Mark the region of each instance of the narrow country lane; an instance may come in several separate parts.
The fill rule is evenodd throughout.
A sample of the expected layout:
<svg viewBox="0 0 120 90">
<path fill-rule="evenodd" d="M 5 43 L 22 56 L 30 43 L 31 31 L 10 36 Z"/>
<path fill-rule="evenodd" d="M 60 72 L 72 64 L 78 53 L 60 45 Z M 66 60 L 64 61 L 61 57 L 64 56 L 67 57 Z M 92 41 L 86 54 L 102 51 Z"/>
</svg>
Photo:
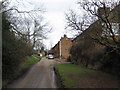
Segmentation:
<svg viewBox="0 0 120 90">
<path fill-rule="evenodd" d="M 24 77 L 16 81 L 12 84 L 7 87 L 10 88 L 56 88 L 55 78 L 53 69 L 53 65 L 56 63 L 59 63 L 53 59 L 47 60 L 49 59 L 43 58 L 40 62 L 36 63 Z"/>
</svg>

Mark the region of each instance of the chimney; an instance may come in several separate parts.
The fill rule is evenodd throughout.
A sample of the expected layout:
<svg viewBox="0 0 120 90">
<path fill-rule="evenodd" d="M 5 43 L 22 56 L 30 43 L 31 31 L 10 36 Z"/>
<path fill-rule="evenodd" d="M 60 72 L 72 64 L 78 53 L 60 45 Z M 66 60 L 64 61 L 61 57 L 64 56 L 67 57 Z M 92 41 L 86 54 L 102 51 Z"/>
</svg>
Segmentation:
<svg viewBox="0 0 120 90">
<path fill-rule="evenodd" d="M 110 10 L 110 7 L 105 7 L 107 8 L 101 7 L 99 7 L 98 10 L 98 16 L 102 17 L 100 16 L 104 17 L 109 14 Z"/>
<path fill-rule="evenodd" d="M 64 37 L 66 37 L 68 36 L 64 34 Z"/>
</svg>

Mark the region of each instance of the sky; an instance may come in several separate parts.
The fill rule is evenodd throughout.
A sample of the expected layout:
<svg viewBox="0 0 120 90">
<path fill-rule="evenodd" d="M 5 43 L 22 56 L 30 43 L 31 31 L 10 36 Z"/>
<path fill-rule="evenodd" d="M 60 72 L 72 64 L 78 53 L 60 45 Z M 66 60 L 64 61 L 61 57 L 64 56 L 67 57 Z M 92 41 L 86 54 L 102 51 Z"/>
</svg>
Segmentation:
<svg viewBox="0 0 120 90">
<path fill-rule="evenodd" d="M 49 39 L 45 40 L 44 41 L 44 42 L 47 47 L 47 48 L 51 48 L 52 47 L 56 44 L 57 44 L 57 43 L 64 34 L 66 34 L 65 27 L 66 22 L 65 19 L 65 13 L 71 8 L 75 7 L 76 3 L 76 0 L 42 0 L 42 3 L 43 1 L 45 7 L 47 11 L 45 14 L 45 16 L 48 21 L 53 28 L 53 31 L 49 34 L 48 35 Z M 68 32 L 67 35 L 68 37 L 72 37 L 72 34 L 71 36 Z"/>
<path fill-rule="evenodd" d="M 65 27 L 66 22 L 65 17 L 65 13 L 66 13 L 70 10 L 68 9 L 73 9 L 77 11 L 77 12 L 79 11 L 81 16 L 82 16 L 82 12 L 83 12 L 77 4 L 77 1 L 83 1 L 81 0 L 9 0 L 13 2 L 15 2 L 11 5 L 13 5 L 13 4 L 19 7 L 19 9 L 24 10 L 24 11 L 27 10 L 39 7 L 40 7 L 42 4 L 44 9 L 45 7 L 45 11 L 46 11 L 43 16 L 44 16 L 45 19 L 53 29 L 52 32 L 47 34 L 47 38 L 48 37 L 45 41 L 44 39 L 43 42 L 46 46 L 47 49 L 49 49 L 55 45 L 56 44 L 57 44 L 60 39 L 60 38 L 64 36 L 64 34 L 67 34 L 67 37 L 71 38 L 72 36 L 73 38 L 73 34 L 69 33 L 66 32 Z M 22 5 L 22 8 L 19 4 L 22 2 L 24 3 L 24 8 Z M 19 2 L 14 3 L 16 2 L 13 1 L 17 1 Z M 86 0 L 89 1 L 91 0 Z M 104 0 L 107 1 L 109 0 Z M 33 5 L 28 5 L 31 4 Z"/>
<path fill-rule="evenodd" d="M 47 34 L 48 39 L 44 40 L 43 41 L 43 42 L 46 46 L 47 49 L 49 49 L 55 45 L 60 39 L 60 38 L 64 36 L 64 34 L 68 34 L 67 35 L 70 39 L 72 36 L 72 34 L 71 33 L 67 33 L 65 29 L 66 20 L 65 19 L 65 13 L 69 12 L 67 11 L 70 11 L 68 10 L 73 8 L 77 10 L 77 7 L 78 9 L 76 2 L 77 4 L 77 0 L 13 0 L 11 1 L 16 1 L 11 5 L 15 4 L 18 8 L 19 6 L 19 10 L 29 10 L 31 8 L 36 8 L 41 6 L 42 5 L 46 12 L 45 12 L 43 16 L 44 16 L 45 19 L 53 29 L 52 32 Z M 19 4 L 22 2 L 24 3 L 24 8 L 22 5 L 22 8 Z M 28 4 L 32 4 L 31 6 Z M 15 2 L 17 1 L 20 3 Z"/>
</svg>

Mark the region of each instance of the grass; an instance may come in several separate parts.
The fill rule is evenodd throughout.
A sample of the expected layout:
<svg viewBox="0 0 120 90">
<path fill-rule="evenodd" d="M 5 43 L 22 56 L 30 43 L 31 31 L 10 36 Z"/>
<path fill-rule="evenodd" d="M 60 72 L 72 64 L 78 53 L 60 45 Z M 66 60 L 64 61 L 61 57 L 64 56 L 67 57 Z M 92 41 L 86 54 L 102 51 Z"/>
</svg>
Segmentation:
<svg viewBox="0 0 120 90">
<path fill-rule="evenodd" d="M 113 81 L 109 78 L 111 78 L 111 76 L 105 73 L 99 71 L 88 69 L 84 67 L 79 66 L 72 64 L 57 64 L 56 63 L 55 68 L 60 76 L 61 80 L 62 80 L 62 84 L 64 87 L 65 88 L 75 88 L 73 87 L 77 88 L 75 87 L 79 88 L 80 85 L 87 86 L 86 84 L 88 84 L 88 87 L 94 87 L 92 88 L 97 87 L 102 87 L 99 85 L 97 85 L 101 82 L 104 86 L 104 82 L 105 84 L 107 81 L 105 82 L 104 81 L 107 77 L 109 81 L 110 80 Z M 100 79 L 100 82 L 96 81 L 98 80 L 96 79 Z"/>
<path fill-rule="evenodd" d="M 29 57 L 26 58 L 28 59 L 24 60 L 26 61 L 21 64 L 22 68 L 26 68 L 35 63 L 39 61 L 42 57 L 33 55 Z"/>
<path fill-rule="evenodd" d="M 91 70 L 81 67 L 78 66 L 73 64 L 59 64 L 55 65 L 55 67 L 56 69 L 60 75 L 63 82 L 63 86 L 65 86 L 65 88 L 69 88 L 74 87 L 76 81 L 75 80 L 71 78 L 71 76 L 78 75 L 83 76 L 88 74 L 86 73 L 95 72 L 94 70 Z"/>
</svg>

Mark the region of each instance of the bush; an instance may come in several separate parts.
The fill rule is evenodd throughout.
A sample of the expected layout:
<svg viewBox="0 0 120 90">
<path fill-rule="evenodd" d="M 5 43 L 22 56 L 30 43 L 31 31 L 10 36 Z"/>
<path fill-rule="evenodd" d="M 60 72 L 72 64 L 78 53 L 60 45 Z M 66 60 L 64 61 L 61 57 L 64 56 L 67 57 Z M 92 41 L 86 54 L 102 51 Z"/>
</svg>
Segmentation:
<svg viewBox="0 0 120 90">
<path fill-rule="evenodd" d="M 101 69 L 104 71 L 113 73 L 118 74 L 120 75 L 120 49 L 114 50 L 112 49 L 114 48 L 106 47 L 106 51 L 104 57 L 101 59 L 102 67 Z"/>
<path fill-rule="evenodd" d="M 19 71 L 19 67 L 22 62 L 24 62 L 24 58 L 29 55 L 30 55 L 32 51 L 31 46 L 27 44 L 27 43 L 20 38 L 18 40 L 18 38 L 12 30 L 11 32 L 11 26 L 10 22 L 11 23 L 7 18 L 8 18 L 6 14 L 4 13 L 3 12 L 2 25 L 2 78 L 4 82 L 6 79 L 7 83 L 9 80 L 13 80 L 15 78 Z"/>
<path fill-rule="evenodd" d="M 73 45 L 70 51 L 71 57 L 71 62 L 74 62 L 78 64 L 82 64 L 87 67 L 88 67 L 89 64 L 94 66 L 97 62 L 99 62 L 100 59 L 103 54 L 104 50 L 104 47 L 101 46 L 96 43 L 95 43 L 92 41 L 81 41 L 83 42 L 78 42 Z"/>
<path fill-rule="evenodd" d="M 12 79 L 15 75 L 16 71 L 18 71 L 19 66 L 22 61 L 23 63 L 24 58 L 30 54 L 29 50 L 30 52 L 30 50 L 27 44 L 21 41 L 22 40 L 17 40 L 14 35 L 13 33 L 12 35 L 12 33 L 8 31 L 4 31 L 3 34 L 3 38 L 2 47 L 3 45 L 2 49 L 3 53 L 2 51 L 2 63 L 3 75 L 3 79 Z"/>
</svg>

